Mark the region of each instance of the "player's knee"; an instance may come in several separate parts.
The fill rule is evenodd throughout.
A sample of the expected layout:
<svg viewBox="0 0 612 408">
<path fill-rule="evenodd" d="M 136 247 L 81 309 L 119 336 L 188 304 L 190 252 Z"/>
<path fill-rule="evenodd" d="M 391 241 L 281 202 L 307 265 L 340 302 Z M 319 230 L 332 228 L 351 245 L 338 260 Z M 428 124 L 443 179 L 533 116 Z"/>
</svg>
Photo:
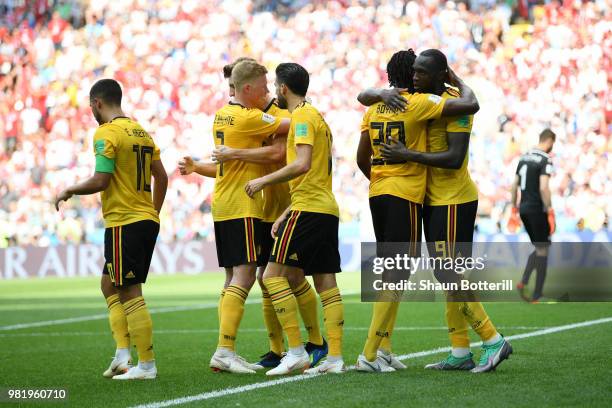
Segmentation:
<svg viewBox="0 0 612 408">
<path fill-rule="evenodd" d="M 337 286 L 335 276 L 335 274 L 326 273 L 324 274 L 313 274 L 313 280 L 317 293 L 321 293 L 333 288 Z"/>
<path fill-rule="evenodd" d="M 287 278 L 289 284 L 292 289 L 298 288 L 303 282 L 305 278 L 303 275 L 293 274 L 288 274 Z"/>
<path fill-rule="evenodd" d="M 110 279 L 108 275 L 103 275 L 101 279 L 100 285 L 101 291 L 104 297 L 107 298 L 112 295 L 116 293 L 116 292 L 115 288 Z"/>
</svg>

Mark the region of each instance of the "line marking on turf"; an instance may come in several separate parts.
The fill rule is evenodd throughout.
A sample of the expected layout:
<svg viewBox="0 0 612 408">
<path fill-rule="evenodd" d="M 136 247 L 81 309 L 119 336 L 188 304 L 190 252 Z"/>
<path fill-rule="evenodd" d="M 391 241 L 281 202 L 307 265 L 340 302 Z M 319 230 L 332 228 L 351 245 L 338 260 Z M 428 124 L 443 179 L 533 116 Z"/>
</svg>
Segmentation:
<svg viewBox="0 0 612 408">
<path fill-rule="evenodd" d="M 260 382 L 242 386 L 228 388 L 169 400 L 156 402 L 134 406 L 130 408 L 161 408 L 217 398 L 246 392 L 258 389 L 272 387 L 278 385 L 310 379 L 321 375 L 314 375 L 302 374 L 293 376 L 280 378 L 275 380 Z M 607 323 L 612 322 L 612 317 L 598 319 L 559 326 L 555 326 L 531 332 L 523 333 L 506 337 L 507 340 L 516 340 L 545 335 L 583 327 Z M 428 350 L 397 356 L 398 360 L 407 360 L 446 352 L 450 351 L 451 347 L 442 347 L 434 349 Z M 481 342 L 471 343 L 471 346 L 479 346 Z"/>
<path fill-rule="evenodd" d="M 24 323 L 2 326 L 0 326 L 0 331 L 6 331 L 30 328 L 51 326 L 81 322 L 108 319 L 108 313 L 97 314 L 60 319 L 44 321 Z M 151 309 L 149 313 L 154 314 L 182 311 L 187 311 L 218 308 L 218 303 L 211 303 L 209 304 L 203 304 L 157 308 Z M 261 303 L 261 297 L 254 296 L 252 299 L 247 299 L 246 304 L 254 304 Z M 356 291 L 348 291 L 343 293 L 344 296 L 350 296 L 360 293 Z"/>
<path fill-rule="evenodd" d="M 108 336 L 108 331 L 64 331 L 62 332 L 36 332 L 0 333 L 0 338 L 7 337 L 42 337 L 49 336 L 53 337 L 74 336 Z M 175 334 L 199 334 L 218 333 L 218 328 L 205 328 L 201 329 L 166 329 L 154 330 L 154 335 Z M 447 326 L 408 326 L 404 327 L 395 327 L 393 331 L 430 331 L 447 330 Z M 545 329 L 553 326 L 497 326 L 498 329 L 519 330 L 526 330 Z M 239 328 L 240 333 L 267 332 L 266 328 Z M 370 327 L 344 327 L 344 331 L 367 331 Z"/>
</svg>

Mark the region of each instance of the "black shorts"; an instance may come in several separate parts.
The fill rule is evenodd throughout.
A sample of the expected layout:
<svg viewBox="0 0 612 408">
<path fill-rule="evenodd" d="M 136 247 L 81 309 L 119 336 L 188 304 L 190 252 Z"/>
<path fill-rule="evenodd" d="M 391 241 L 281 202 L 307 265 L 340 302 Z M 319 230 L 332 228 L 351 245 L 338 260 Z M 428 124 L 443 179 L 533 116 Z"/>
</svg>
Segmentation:
<svg viewBox="0 0 612 408">
<path fill-rule="evenodd" d="M 457 256 L 470 257 L 472 253 L 472 246 L 476 215 L 479 201 L 475 201 L 459 204 L 435 206 L 424 206 L 423 211 L 423 217 L 425 233 L 425 238 L 428 244 L 428 250 L 430 256 L 447 257 L 453 257 Z"/>
<path fill-rule="evenodd" d="M 529 236 L 532 243 L 537 246 L 547 246 L 551 243 L 550 236 L 550 227 L 548 221 L 547 213 L 542 212 L 540 213 L 520 213 L 521 219 Z"/>
<path fill-rule="evenodd" d="M 261 221 L 261 250 L 258 256 L 257 265 L 260 266 L 265 266 L 268 262 L 274 242 L 274 239 L 271 234 L 273 223 L 269 222 L 265 222 Z"/>
<path fill-rule="evenodd" d="M 279 228 L 277 237 L 274 242 L 269 261 L 303 269 L 306 275 L 329 273 L 337 273 L 341 271 L 340 264 L 340 256 L 338 248 L 338 238 L 339 220 L 336 216 L 327 214 L 292 210 Z"/>
<path fill-rule="evenodd" d="M 369 200 L 374 230 L 377 242 L 413 243 L 410 249 L 410 253 L 414 255 L 418 255 L 422 233 L 422 205 L 414 202 L 391 195 L 372 196 Z M 377 251 L 379 256 L 385 256 L 379 252 Z"/>
<path fill-rule="evenodd" d="M 113 284 L 118 287 L 142 283 L 146 282 L 153 253 L 160 227 L 156 221 L 145 220 L 105 229 L 105 244 L 104 248 L 105 260 L 105 265 L 103 269 L 103 274 L 108 274 Z"/>
<path fill-rule="evenodd" d="M 261 235 L 261 220 L 256 218 L 243 218 L 214 222 L 215 238 L 218 262 L 219 266 L 228 268 L 257 262 L 259 253 L 261 249 L 260 237 Z"/>
</svg>

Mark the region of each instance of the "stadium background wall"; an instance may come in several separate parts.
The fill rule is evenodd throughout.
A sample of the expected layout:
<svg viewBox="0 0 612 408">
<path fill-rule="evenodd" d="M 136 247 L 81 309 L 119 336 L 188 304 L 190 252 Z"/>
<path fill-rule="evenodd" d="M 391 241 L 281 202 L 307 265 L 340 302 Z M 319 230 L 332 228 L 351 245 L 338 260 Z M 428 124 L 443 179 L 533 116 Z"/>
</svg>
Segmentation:
<svg viewBox="0 0 612 408">
<path fill-rule="evenodd" d="M 54 277 L 95 276 L 99 275 L 103 264 L 103 245 L 87 244 L 78 245 L 62 245 L 46 247 L 20 246 L 0 249 L 0 280 Z M 152 260 L 150 273 L 155 274 L 174 274 L 178 273 L 195 274 L 218 270 L 215 247 L 214 242 L 195 241 L 171 243 L 158 243 Z M 360 271 L 360 240 L 345 240 L 339 244 L 343 271 Z M 554 241 L 561 242 L 612 242 L 612 232 L 602 231 L 597 233 L 590 232 L 554 234 Z M 526 234 L 515 235 L 495 234 L 477 234 L 474 241 L 487 242 L 529 242 Z"/>
</svg>

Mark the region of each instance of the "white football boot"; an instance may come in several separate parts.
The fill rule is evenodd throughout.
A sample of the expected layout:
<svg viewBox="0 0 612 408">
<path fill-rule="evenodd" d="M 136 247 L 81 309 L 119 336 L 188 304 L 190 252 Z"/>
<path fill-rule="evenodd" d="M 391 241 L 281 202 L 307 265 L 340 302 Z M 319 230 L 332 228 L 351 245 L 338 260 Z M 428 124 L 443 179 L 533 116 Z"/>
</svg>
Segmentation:
<svg viewBox="0 0 612 408">
<path fill-rule="evenodd" d="M 312 368 L 308 369 L 303 372 L 306 374 L 322 374 L 329 373 L 340 374 L 346 372 L 346 367 L 342 359 L 337 361 L 331 362 L 327 359 L 318 365 Z"/>
<path fill-rule="evenodd" d="M 404 364 L 398 359 L 397 358 L 395 354 L 391 353 L 387 353 L 380 349 L 377 352 L 377 357 L 380 359 L 384 360 L 385 363 L 396 370 L 402 370 L 407 368 L 408 367 Z"/>
<path fill-rule="evenodd" d="M 364 355 L 359 355 L 355 368 L 357 371 L 366 372 L 371 372 L 373 373 L 380 372 L 384 373 L 397 371 L 394 368 L 386 364 L 386 363 L 383 359 L 377 358 L 373 361 L 368 361 Z"/>
<path fill-rule="evenodd" d="M 137 365 L 138 366 L 131 367 L 126 373 L 114 376 L 112 380 L 136 380 L 155 379 L 157 375 L 157 370 L 154 365 L 149 369 L 144 369 Z"/>
<path fill-rule="evenodd" d="M 285 355 L 281 360 L 280 364 L 276 367 L 266 372 L 266 375 L 270 376 L 277 375 L 285 375 L 297 370 L 302 370 L 309 367 L 310 361 L 308 353 L 303 349 L 301 354 L 294 355 L 290 352 Z"/>
</svg>

